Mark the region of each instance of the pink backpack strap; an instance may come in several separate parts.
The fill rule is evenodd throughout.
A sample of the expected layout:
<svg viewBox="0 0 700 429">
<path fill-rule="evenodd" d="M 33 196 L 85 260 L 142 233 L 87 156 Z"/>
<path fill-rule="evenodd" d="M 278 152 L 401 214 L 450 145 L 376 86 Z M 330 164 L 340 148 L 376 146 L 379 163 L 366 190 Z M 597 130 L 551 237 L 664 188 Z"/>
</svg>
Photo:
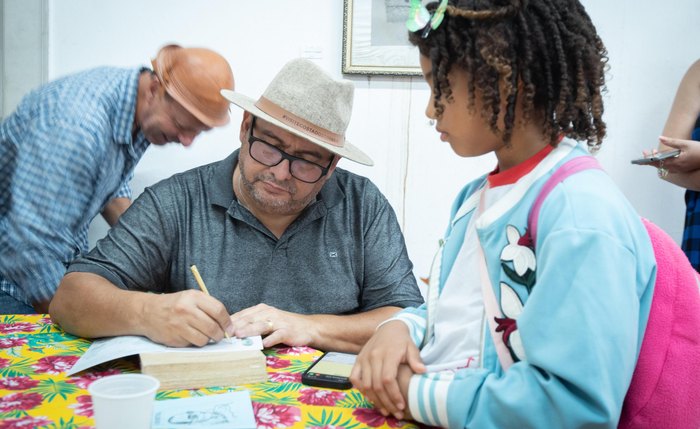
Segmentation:
<svg viewBox="0 0 700 429">
<path fill-rule="evenodd" d="M 494 319 L 503 317 L 497 302 L 489 276 L 485 258 L 480 244 L 479 249 L 480 273 L 485 312 L 487 316 L 488 326 L 499 361 L 504 371 L 513 365 L 514 361 L 503 341 L 502 336 L 497 334 Z M 543 185 L 530 210 L 527 227 L 533 244 L 536 243 L 536 234 L 537 224 L 540 208 L 544 200 L 554 187 L 568 176 L 587 169 L 603 169 L 592 156 L 580 156 L 572 159 L 562 164 Z"/>
<path fill-rule="evenodd" d="M 528 226 L 529 234 L 532 240 L 533 244 L 536 243 L 537 227 L 539 214 L 541 206 L 548 195 L 558 184 L 571 175 L 584 170 L 591 169 L 598 169 L 602 170 L 602 168 L 596 159 L 591 156 L 581 156 L 572 159 L 566 162 L 559 167 L 545 183 L 541 189 L 532 206 L 528 218 Z"/>
</svg>

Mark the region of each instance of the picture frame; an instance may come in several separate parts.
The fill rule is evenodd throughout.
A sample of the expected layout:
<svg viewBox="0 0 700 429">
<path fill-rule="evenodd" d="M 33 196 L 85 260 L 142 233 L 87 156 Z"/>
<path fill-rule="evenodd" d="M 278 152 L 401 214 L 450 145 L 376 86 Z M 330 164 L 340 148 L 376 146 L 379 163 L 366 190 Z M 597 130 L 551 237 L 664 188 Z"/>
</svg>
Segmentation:
<svg viewBox="0 0 700 429">
<path fill-rule="evenodd" d="M 410 0 L 344 0 L 343 28 L 342 72 L 346 74 L 404 76 L 420 76 L 419 53 L 417 48 L 408 42 L 408 31 L 405 25 L 410 7 Z"/>
</svg>

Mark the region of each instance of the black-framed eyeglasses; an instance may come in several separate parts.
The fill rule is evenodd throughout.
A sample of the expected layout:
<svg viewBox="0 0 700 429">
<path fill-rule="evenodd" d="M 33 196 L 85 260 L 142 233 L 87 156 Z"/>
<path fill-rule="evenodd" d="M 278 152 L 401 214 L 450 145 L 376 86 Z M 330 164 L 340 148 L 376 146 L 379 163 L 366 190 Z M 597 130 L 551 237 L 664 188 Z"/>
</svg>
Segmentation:
<svg viewBox="0 0 700 429">
<path fill-rule="evenodd" d="M 290 155 L 273 145 L 265 141 L 254 136 L 253 131 L 255 124 L 256 116 L 253 117 L 249 131 L 248 141 L 249 143 L 249 155 L 256 161 L 266 166 L 271 167 L 278 165 L 285 159 L 289 161 L 289 172 L 295 178 L 306 183 L 315 183 L 328 173 L 330 167 L 334 159 L 334 155 L 326 167 L 320 165 L 304 159 Z"/>
</svg>

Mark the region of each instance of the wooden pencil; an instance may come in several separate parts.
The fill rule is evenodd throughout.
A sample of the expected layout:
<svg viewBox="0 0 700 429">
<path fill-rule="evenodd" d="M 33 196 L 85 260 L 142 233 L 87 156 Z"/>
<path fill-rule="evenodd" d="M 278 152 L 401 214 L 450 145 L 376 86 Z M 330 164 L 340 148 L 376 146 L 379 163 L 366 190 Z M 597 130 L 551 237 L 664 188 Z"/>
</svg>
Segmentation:
<svg viewBox="0 0 700 429">
<path fill-rule="evenodd" d="M 206 286 L 201 277 L 196 265 L 191 265 L 191 267 L 190 268 L 200 289 L 206 294 L 210 296 L 211 296 Z M 231 339 L 228 333 L 224 330 L 225 335 L 228 341 L 231 342 Z"/>
</svg>

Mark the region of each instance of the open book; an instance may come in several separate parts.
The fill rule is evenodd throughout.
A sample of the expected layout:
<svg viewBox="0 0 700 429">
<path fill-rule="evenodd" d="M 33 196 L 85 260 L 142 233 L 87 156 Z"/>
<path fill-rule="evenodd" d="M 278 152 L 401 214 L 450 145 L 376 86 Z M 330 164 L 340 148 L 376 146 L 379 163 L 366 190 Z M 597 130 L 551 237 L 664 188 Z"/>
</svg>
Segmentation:
<svg viewBox="0 0 700 429">
<path fill-rule="evenodd" d="M 260 336 L 224 340 L 201 347 L 190 347 L 178 348 L 161 345 L 141 336 L 121 336 L 96 340 L 85 353 L 66 374 L 71 375 L 104 362 L 126 356 L 138 354 L 141 360 L 141 369 L 143 373 L 153 375 L 161 381 L 161 389 L 190 388 L 244 384 L 266 381 L 265 357 L 262 353 L 262 340 Z"/>
</svg>

